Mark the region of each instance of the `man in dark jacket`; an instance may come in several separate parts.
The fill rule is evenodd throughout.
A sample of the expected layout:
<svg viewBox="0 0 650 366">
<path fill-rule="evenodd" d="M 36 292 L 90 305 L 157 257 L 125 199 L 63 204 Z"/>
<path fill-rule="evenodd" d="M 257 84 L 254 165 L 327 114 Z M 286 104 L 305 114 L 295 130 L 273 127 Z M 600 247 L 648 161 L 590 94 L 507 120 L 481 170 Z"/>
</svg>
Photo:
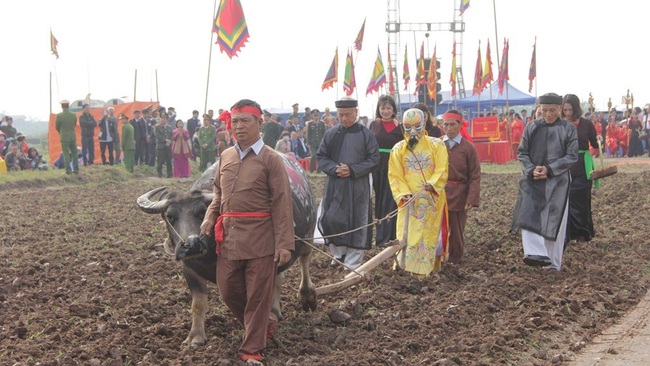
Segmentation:
<svg viewBox="0 0 650 366">
<path fill-rule="evenodd" d="M 79 122 L 81 129 L 83 164 L 85 166 L 94 164 L 94 138 L 95 130 L 98 125 L 97 121 L 94 118 L 90 113 L 90 108 L 88 104 L 84 104 L 82 108 L 82 114 L 79 118 Z"/>
<path fill-rule="evenodd" d="M 16 128 L 13 127 L 13 118 L 10 116 L 4 116 L 2 122 L 0 122 L 0 131 L 4 132 L 5 133 L 7 138 L 14 138 L 17 132 Z"/>
<path fill-rule="evenodd" d="M 100 129 L 99 136 L 100 149 L 103 166 L 107 164 L 107 160 L 105 154 L 107 147 L 108 149 L 108 163 L 113 166 L 114 162 L 114 143 L 117 133 L 117 129 L 116 127 L 117 121 L 114 115 L 114 108 L 112 107 L 107 108 L 107 114 L 100 120 L 99 127 Z"/>
<path fill-rule="evenodd" d="M 157 152 L 157 142 L 155 136 L 155 127 L 160 123 L 161 119 L 159 112 L 154 110 L 152 114 L 151 109 L 147 108 L 143 110 L 143 118 L 146 122 L 146 126 L 147 136 L 146 140 L 147 142 L 147 150 L 145 154 L 145 159 L 147 164 L 152 167 L 156 166 Z M 163 110 L 164 107 L 162 107 L 158 110 Z"/>
<path fill-rule="evenodd" d="M 137 108 L 134 112 L 134 118 L 128 122 L 134 127 L 135 147 L 135 153 L 134 162 L 136 165 L 141 164 L 145 164 L 145 155 L 147 147 L 147 132 L 146 123 L 142 116 L 142 112 Z"/>
<path fill-rule="evenodd" d="M 315 109 L 311 113 L 311 120 L 306 123 L 307 127 L 307 145 L 311 155 L 310 170 L 313 174 L 316 170 L 320 171 L 319 167 L 317 170 L 317 163 L 316 154 L 318 151 L 320 144 L 327 129 L 325 122 L 320 119 L 320 114 L 319 110 Z"/>
</svg>

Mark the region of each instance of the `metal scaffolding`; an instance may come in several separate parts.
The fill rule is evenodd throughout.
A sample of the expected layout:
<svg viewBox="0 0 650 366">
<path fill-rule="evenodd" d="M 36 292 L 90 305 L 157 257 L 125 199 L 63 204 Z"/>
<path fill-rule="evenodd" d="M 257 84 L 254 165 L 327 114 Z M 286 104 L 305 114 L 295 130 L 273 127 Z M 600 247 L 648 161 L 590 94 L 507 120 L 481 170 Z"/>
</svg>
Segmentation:
<svg viewBox="0 0 650 366">
<path fill-rule="evenodd" d="M 389 70 L 388 81 L 393 84 L 389 86 L 389 90 L 394 90 L 396 101 L 400 106 L 399 93 L 399 79 L 397 76 L 398 53 L 400 50 L 400 32 L 426 33 L 442 31 L 453 32 L 454 41 L 457 45 L 456 52 L 456 73 L 457 88 L 459 98 L 465 98 L 466 95 L 462 67 L 463 49 L 463 34 L 465 30 L 465 25 L 463 17 L 460 13 L 460 0 L 455 0 L 453 22 L 435 22 L 421 23 L 401 22 L 400 13 L 400 0 L 387 0 L 387 20 L 385 29 L 388 37 L 389 56 Z"/>
</svg>

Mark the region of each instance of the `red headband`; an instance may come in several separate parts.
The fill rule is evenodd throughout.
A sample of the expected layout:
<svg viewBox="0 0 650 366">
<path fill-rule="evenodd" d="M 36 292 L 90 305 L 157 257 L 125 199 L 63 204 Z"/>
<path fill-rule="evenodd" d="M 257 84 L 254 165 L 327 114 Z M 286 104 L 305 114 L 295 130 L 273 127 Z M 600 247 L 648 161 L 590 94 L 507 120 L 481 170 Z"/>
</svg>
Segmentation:
<svg viewBox="0 0 650 366">
<path fill-rule="evenodd" d="M 255 107 L 249 106 L 242 106 L 244 107 L 234 108 L 231 111 L 231 116 L 232 114 L 241 113 L 246 113 L 251 114 L 255 116 L 259 119 L 261 118 L 261 113 L 259 109 Z"/>
<path fill-rule="evenodd" d="M 454 119 L 459 121 L 462 122 L 463 120 L 462 116 L 458 114 L 454 113 L 444 113 L 443 115 L 443 119 Z"/>
</svg>

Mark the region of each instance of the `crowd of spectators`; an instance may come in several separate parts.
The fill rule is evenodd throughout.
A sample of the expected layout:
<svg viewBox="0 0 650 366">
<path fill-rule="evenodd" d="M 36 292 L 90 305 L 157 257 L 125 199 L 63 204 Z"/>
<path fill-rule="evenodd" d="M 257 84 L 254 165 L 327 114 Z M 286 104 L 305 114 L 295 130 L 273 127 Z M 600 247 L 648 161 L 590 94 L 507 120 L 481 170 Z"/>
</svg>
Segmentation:
<svg viewBox="0 0 650 366">
<path fill-rule="evenodd" d="M 29 146 L 24 135 L 16 130 L 13 126 L 13 118 L 10 116 L 3 116 L 0 122 L 0 172 L 14 172 L 22 170 L 47 170 L 48 165 L 36 148 Z"/>
</svg>

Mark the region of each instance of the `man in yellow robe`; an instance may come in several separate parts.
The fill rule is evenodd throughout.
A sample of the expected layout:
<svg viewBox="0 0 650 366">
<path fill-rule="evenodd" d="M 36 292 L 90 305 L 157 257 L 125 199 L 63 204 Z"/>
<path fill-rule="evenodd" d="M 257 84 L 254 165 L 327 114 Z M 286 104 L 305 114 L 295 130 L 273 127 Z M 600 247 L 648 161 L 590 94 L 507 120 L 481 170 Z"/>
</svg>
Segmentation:
<svg viewBox="0 0 650 366">
<path fill-rule="evenodd" d="M 394 145 L 389 160 L 388 177 L 393 196 L 400 209 L 397 218 L 397 238 L 403 239 L 405 219 L 409 214 L 406 249 L 397 253 L 397 264 L 403 269 L 414 274 L 425 276 L 440 269 L 440 261 L 446 254 L 447 227 L 445 186 L 448 178 L 448 153 L 445 145 L 441 139 L 428 136 L 425 129 L 425 116 L 419 109 L 409 109 L 404 114 L 402 123 L 405 131 L 405 139 Z"/>
</svg>

